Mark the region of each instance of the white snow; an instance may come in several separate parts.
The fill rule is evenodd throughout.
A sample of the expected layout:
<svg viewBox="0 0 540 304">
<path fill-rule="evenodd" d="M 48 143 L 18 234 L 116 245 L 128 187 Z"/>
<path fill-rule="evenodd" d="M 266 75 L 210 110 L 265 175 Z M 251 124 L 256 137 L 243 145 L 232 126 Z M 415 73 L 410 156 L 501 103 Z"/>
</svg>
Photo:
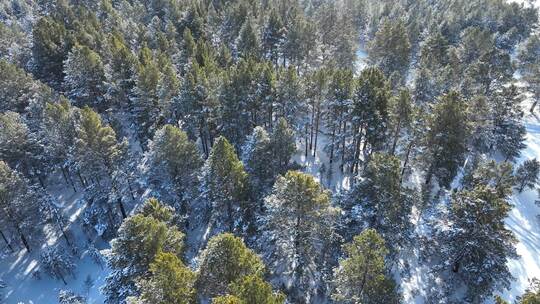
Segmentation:
<svg viewBox="0 0 540 304">
<path fill-rule="evenodd" d="M 517 252 L 520 256 L 520 259 L 508 261 L 509 267 L 513 275 L 516 279 L 512 285 L 510 291 L 503 294 L 503 298 L 510 300 L 514 300 L 516 296 L 520 295 L 529 284 L 528 280 L 535 277 L 540 278 L 540 220 L 539 222 L 540 209 L 535 203 L 537 196 L 536 189 L 524 191 L 520 194 L 516 192 L 510 201 L 515 205 L 506 221 L 507 226 L 513 231 L 519 242 L 516 246 Z M 540 118 L 528 113 L 525 118 L 527 130 L 527 137 L 526 141 L 527 147 L 522 153 L 519 163 L 527 159 L 536 158 L 540 158 Z M 523 109 L 529 109 L 530 105 L 526 102 Z"/>
<path fill-rule="evenodd" d="M 0 260 L 0 279 L 6 283 L 7 287 L 2 290 L 4 296 L 0 298 L 0 303 L 13 304 L 25 303 L 32 304 L 42 304 L 57 303 L 58 292 L 63 289 L 68 289 L 87 297 L 88 303 L 103 303 L 104 299 L 99 291 L 109 270 L 104 266 L 98 266 L 86 253 L 87 236 L 82 233 L 80 216 L 85 205 L 81 200 L 82 189 L 74 193 L 71 187 L 64 185 L 64 181 L 58 176 L 53 176 L 54 183 L 47 190 L 57 202 L 69 223 L 71 235 L 71 241 L 77 243 L 78 251 L 72 256 L 76 266 L 74 276 L 65 277 L 68 285 L 64 285 L 61 281 L 53 278 L 39 270 L 39 261 L 40 249 L 38 245 L 34 244 L 32 252 L 28 253 L 24 249 L 13 255 L 8 255 Z M 47 239 L 41 246 L 61 244 L 65 246 L 65 241 L 56 228 L 48 225 L 45 227 Z M 84 286 L 84 281 L 89 275 L 95 283 L 86 294 Z M 105 248 L 109 245 L 96 239 L 96 245 Z M 8 250 L 2 243 L 0 250 Z"/>
</svg>

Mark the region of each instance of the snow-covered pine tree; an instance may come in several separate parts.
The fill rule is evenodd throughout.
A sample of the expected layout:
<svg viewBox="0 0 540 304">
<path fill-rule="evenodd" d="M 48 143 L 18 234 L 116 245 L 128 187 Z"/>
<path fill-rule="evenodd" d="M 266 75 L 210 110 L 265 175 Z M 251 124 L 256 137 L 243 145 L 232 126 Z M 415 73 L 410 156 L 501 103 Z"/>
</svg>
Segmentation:
<svg viewBox="0 0 540 304">
<path fill-rule="evenodd" d="M 231 283 L 230 289 L 231 294 L 229 295 L 217 297 L 212 299 L 212 303 L 228 303 L 232 297 L 240 303 L 274 304 L 281 304 L 285 303 L 285 295 L 279 292 L 274 292 L 272 289 L 272 285 L 266 282 L 258 275 L 247 275 Z"/>
<path fill-rule="evenodd" d="M 158 66 L 151 51 L 148 47 L 144 46 L 139 53 L 139 63 L 135 80 L 135 85 L 132 90 L 130 98 L 134 119 L 137 125 L 138 139 L 142 146 L 146 148 L 146 141 L 153 132 L 154 125 L 157 121 L 158 116 L 160 112 L 159 104 L 158 87 L 160 75 Z"/>
<path fill-rule="evenodd" d="M 249 209 L 246 204 L 248 199 L 249 189 L 248 176 L 241 161 L 239 160 L 234 148 L 224 136 L 216 139 L 209 156 L 204 166 L 202 176 L 202 194 L 210 206 L 210 211 L 206 210 L 210 218 L 210 223 L 216 231 L 234 231 L 245 214 Z"/>
<path fill-rule="evenodd" d="M 41 250 L 40 257 L 40 265 L 43 267 L 44 271 L 54 278 L 59 279 L 67 286 L 67 276 L 72 275 L 75 269 L 75 265 L 72 258 L 65 250 L 58 246 L 50 247 L 48 246 Z"/>
<path fill-rule="evenodd" d="M 43 147 L 39 141 L 35 133 L 31 132 L 23 117 L 16 112 L 8 111 L 4 113 L 0 113 L 0 159 L 8 163 L 11 167 L 16 168 L 26 177 L 39 181 L 43 185 L 44 166 L 42 164 L 42 153 Z"/>
<path fill-rule="evenodd" d="M 441 262 L 437 267 L 443 275 L 448 275 L 457 280 L 456 284 L 451 287 L 451 291 L 466 286 L 465 301 L 472 303 L 479 303 L 492 296 L 494 292 L 509 288 L 512 277 L 507 264 L 508 259 L 517 257 L 515 246 L 516 239 L 513 233 L 506 227 L 504 222 L 511 208 L 505 197 L 501 197 L 500 193 L 508 193 L 508 191 L 500 191 L 489 185 L 481 184 L 470 190 L 463 190 L 453 194 L 446 225 L 442 224 L 438 225 L 435 232 L 436 245 L 440 254 Z"/>
<path fill-rule="evenodd" d="M 381 69 L 388 78 L 393 72 L 397 72 L 403 81 L 405 77 L 405 73 L 409 67 L 411 54 L 411 46 L 404 21 L 400 19 L 394 20 L 388 19 L 384 19 L 378 29 L 369 47 L 369 57 L 371 61 L 381 68 Z"/>
<path fill-rule="evenodd" d="M 161 196 L 169 203 L 175 202 L 179 199 L 178 204 L 179 210 L 182 214 L 187 212 L 185 204 L 195 197 L 197 194 L 198 183 L 197 174 L 203 163 L 200 153 L 197 148 L 196 144 L 188 139 L 187 134 L 178 128 L 171 125 L 166 125 L 156 131 L 152 140 L 149 144 L 148 158 L 150 162 L 147 167 L 151 179 L 160 189 Z M 172 196 L 167 193 L 173 194 Z"/>
<path fill-rule="evenodd" d="M 527 90 L 533 94 L 533 103 L 529 111 L 533 112 L 540 99 L 540 34 L 532 34 L 520 47 L 518 50 L 518 70 L 525 81 L 527 88 Z"/>
<path fill-rule="evenodd" d="M 100 55 L 88 47 L 83 45 L 76 44 L 70 51 L 64 64 L 64 85 L 67 97 L 74 101 L 77 106 L 91 106 L 102 111 L 108 107 L 105 103 L 104 97 L 105 89 L 105 75 L 104 68 Z"/>
<path fill-rule="evenodd" d="M 33 71 L 37 78 L 55 88 L 59 89 L 63 79 L 63 63 L 66 58 L 71 45 L 71 41 L 68 37 L 67 31 L 64 25 L 53 18 L 47 16 L 40 18 L 32 28 L 32 41 Z"/>
<path fill-rule="evenodd" d="M 29 185 L 27 180 L 16 171 L 10 168 L 4 161 L 0 160 L 0 210 L 2 214 L 0 221 L 2 229 L 0 232 L 3 240 L 12 251 L 16 250 L 9 240 L 10 234 L 14 233 L 21 241 L 23 245 L 29 253 L 32 248 L 32 240 L 38 239 L 41 235 L 40 228 L 44 218 L 40 210 L 42 209 L 40 205 L 41 201 L 33 188 Z"/>
<path fill-rule="evenodd" d="M 212 237 L 208 243 L 206 248 L 199 257 L 200 261 L 198 267 L 198 276 L 196 284 L 198 293 L 205 298 L 221 295 L 225 295 L 231 291 L 231 283 L 236 282 L 244 277 L 249 275 L 262 276 L 265 270 L 265 267 L 260 257 L 255 254 L 251 249 L 247 248 L 243 241 L 239 238 L 229 233 L 224 233 Z"/>
<path fill-rule="evenodd" d="M 281 48 L 283 44 L 285 35 L 284 27 L 281 19 L 275 8 L 271 8 L 268 19 L 265 24 L 262 30 L 262 35 L 261 40 L 263 56 L 272 63 L 276 67 L 278 66 L 278 62 L 281 56 Z"/>
<path fill-rule="evenodd" d="M 362 139 L 364 140 L 363 151 L 364 155 L 368 156 L 374 152 L 380 151 L 384 148 L 387 138 L 386 134 L 389 122 L 389 117 L 390 99 L 391 95 L 389 84 L 387 80 L 380 69 L 376 68 L 367 68 L 362 71 L 354 90 L 351 108 L 351 120 L 353 124 L 352 128 L 356 151 L 353 153 L 356 164 L 360 154 L 359 150 Z"/>
<path fill-rule="evenodd" d="M 518 191 L 521 192 L 526 188 L 531 189 L 535 187 L 538 181 L 540 172 L 540 162 L 536 158 L 530 159 L 524 161 L 517 169 L 515 175 L 516 182 Z"/>
<path fill-rule="evenodd" d="M 195 299 L 196 291 L 194 287 L 196 278 L 196 274 L 183 264 L 182 260 L 175 254 L 166 252 L 158 252 L 155 257 L 154 261 L 150 264 L 149 269 L 150 273 L 149 277 L 141 280 L 137 284 L 141 294 L 135 303 L 146 304 L 164 303 L 171 304 L 191 304 Z"/>
<path fill-rule="evenodd" d="M 351 242 L 344 245 L 345 257 L 339 261 L 339 266 L 334 269 L 334 279 L 335 289 L 332 295 L 333 298 L 340 303 L 382 303 L 397 304 L 401 302 L 400 296 L 397 290 L 396 285 L 386 265 L 385 260 L 388 251 L 384 239 L 379 235 L 375 229 L 366 229 L 353 238 Z"/>
<path fill-rule="evenodd" d="M 271 138 L 264 128 L 260 127 L 255 127 L 251 135 L 247 139 L 242 149 L 242 155 L 241 159 L 245 166 L 245 170 L 249 175 L 251 192 L 254 200 L 260 200 L 272 185 L 276 175 L 276 167 L 271 166 L 275 159 L 275 155 L 272 152 Z"/>
<path fill-rule="evenodd" d="M 248 17 L 245 21 L 240 31 L 240 34 L 236 43 L 238 55 L 238 57 L 245 58 L 256 58 L 260 57 L 261 50 L 260 49 L 260 44 L 259 37 L 255 28 L 253 21 Z"/>
<path fill-rule="evenodd" d="M 395 257 L 398 252 L 410 238 L 412 226 L 410 220 L 411 209 L 415 201 L 414 192 L 401 186 L 400 162 L 397 157 L 383 153 L 375 153 L 371 157 L 365 169 L 362 173 L 362 178 L 356 183 L 352 187 L 344 201 L 343 206 L 344 213 L 343 224 L 344 229 L 343 233 L 346 240 L 350 240 L 355 235 L 361 232 L 365 226 L 375 229 L 385 240 L 390 250 L 391 258 Z"/>
<path fill-rule="evenodd" d="M 296 143 L 295 139 L 294 132 L 289 126 L 288 122 L 284 118 L 280 118 L 277 122 L 273 129 L 273 131 L 270 136 L 270 141 L 271 151 L 274 158 L 272 165 L 274 169 L 277 174 L 284 174 L 290 167 L 290 162 L 292 157 L 296 151 Z"/>
<path fill-rule="evenodd" d="M 493 98 L 493 111 L 492 116 L 494 128 L 494 136 L 495 146 L 505 158 L 506 161 L 512 160 L 520 155 L 521 151 L 525 146 L 524 142 L 526 131 L 522 121 L 523 113 L 521 107 L 521 103 L 523 99 L 518 88 L 514 85 L 502 88 L 502 91 Z"/>
<path fill-rule="evenodd" d="M 283 176 L 278 177 L 270 195 L 265 198 L 266 215 L 264 231 L 271 248 L 267 257 L 269 266 L 275 279 L 286 280 L 290 282 L 287 292 L 290 300 L 308 304 L 324 287 L 325 278 L 329 276 L 329 267 L 333 254 L 331 249 L 338 238 L 335 232 L 335 223 L 339 210 L 330 206 L 330 193 L 321 186 L 312 176 L 296 171 L 289 171 Z"/>
<path fill-rule="evenodd" d="M 426 159 L 427 163 L 426 184 L 430 183 L 433 176 L 437 177 L 439 184 L 443 187 L 449 187 L 464 159 L 465 152 L 467 151 L 467 139 L 470 129 L 470 124 L 468 120 L 467 107 L 461 96 L 456 91 L 451 91 L 441 97 L 439 102 L 435 105 L 426 136 L 427 155 Z"/>
<path fill-rule="evenodd" d="M 118 236 L 111 241 L 111 249 L 106 255 L 111 272 L 106 278 L 106 285 L 101 288 L 106 298 L 105 303 L 110 304 L 125 303 L 127 297 L 139 295 L 139 291 L 135 284 L 138 280 L 150 274 L 150 264 L 154 261 L 157 254 L 161 252 L 170 253 L 181 259 L 184 251 L 184 234 L 175 227 L 161 220 L 165 218 L 172 218 L 172 211 L 159 207 L 161 205 L 147 206 L 153 202 L 147 202 L 146 212 L 134 215 L 125 219 L 118 231 Z"/>
</svg>

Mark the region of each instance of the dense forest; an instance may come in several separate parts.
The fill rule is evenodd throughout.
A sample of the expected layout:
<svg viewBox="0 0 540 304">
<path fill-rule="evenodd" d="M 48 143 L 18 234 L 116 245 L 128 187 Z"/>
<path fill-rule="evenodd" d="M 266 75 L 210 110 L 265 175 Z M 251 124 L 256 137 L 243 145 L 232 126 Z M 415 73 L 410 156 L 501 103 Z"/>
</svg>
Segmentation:
<svg viewBox="0 0 540 304">
<path fill-rule="evenodd" d="M 540 162 L 534 157 L 521 158 L 528 136 L 526 115 L 535 115 L 540 97 L 540 35 L 535 4 L 490 0 L 2 0 L 0 8 L 0 302 L 56 303 L 159 304 L 213 303 L 218 304 L 346 303 L 369 304 L 426 303 L 540 303 L 540 274 L 518 278 L 508 262 L 519 258 L 517 247 L 523 238 L 540 249 L 540 221 L 528 222 L 522 237 L 507 222 L 515 207 L 515 198 L 538 189 Z"/>
</svg>

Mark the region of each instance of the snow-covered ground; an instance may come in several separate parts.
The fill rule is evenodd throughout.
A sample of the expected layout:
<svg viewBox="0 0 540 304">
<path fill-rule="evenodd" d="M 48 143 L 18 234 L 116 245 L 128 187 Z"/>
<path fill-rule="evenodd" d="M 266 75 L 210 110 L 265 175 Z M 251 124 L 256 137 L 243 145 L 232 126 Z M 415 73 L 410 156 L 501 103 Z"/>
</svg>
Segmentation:
<svg viewBox="0 0 540 304">
<path fill-rule="evenodd" d="M 503 295 L 506 300 L 513 300 L 517 296 L 523 293 L 523 291 L 529 284 L 528 280 L 534 277 L 540 278 L 540 221 L 538 215 L 540 215 L 540 208 L 535 204 L 535 200 L 538 198 L 536 189 L 524 191 L 520 194 L 516 192 L 510 201 L 515 205 L 506 221 L 507 226 L 513 231 L 519 242 L 516 246 L 517 251 L 520 256 L 519 259 L 509 261 L 509 266 L 512 273 L 516 279 L 512 285 L 511 290 Z M 527 147 L 522 153 L 519 162 L 533 158 L 540 158 L 540 117 L 530 114 L 527 110 L 525 120 L 527 131 L 527 137 L 526 141 Z M 524 108 L 529 110 L 529 104 L 526 103 Z"/>
<path fill-rule="evenodd" d="M 49 304 L 58 303 L 58 291 L 63 290 L 70 290 L 86 297 L 89 304 L 103 303 L 104 299 L 99 290 L 103 284 L 108 271 L 105 265 L 96 264 L 85 249 L 88 239 L 81 229 L 81 213 L 85 206 L 81 199 L 82 191 L 74 192 L 70 187 L 66 187 L 61 179 L 57 178 L 57 182 L 47 189 L 62 209 L 65 217 L 69 222 L 70 240 L 78 244 L 79 249 L 73 254 L 73 261 L 75 265 L 75 275 L 66 277 L 67 285 L 63 284 L 61 280 L 54 279 L 40 269 L 39 264 L 39 249 L 37 245 L 32 246 L 32 252 L 28 253 L 24 250 L 20 250 L 17 254 L 0 258 L 0 279 L 6 283 L 7 287 L 0 291 L 3 295 L 0 299 L 0 303 L 13 304 L 23 303 L 28 304 Z M 48 225 L 45 227 L 47 239 L 40 247 L 60 245 L 68 250 L 65 241 L 56 230 Z M 102 249 L 108 246 L 97 238 L 95 246 Z M 93 281 L 92 286 L 86 287 L 84 282 L 89 278 Z M 1 245 L 0 252 L 8 249 Z"/>
</svg>

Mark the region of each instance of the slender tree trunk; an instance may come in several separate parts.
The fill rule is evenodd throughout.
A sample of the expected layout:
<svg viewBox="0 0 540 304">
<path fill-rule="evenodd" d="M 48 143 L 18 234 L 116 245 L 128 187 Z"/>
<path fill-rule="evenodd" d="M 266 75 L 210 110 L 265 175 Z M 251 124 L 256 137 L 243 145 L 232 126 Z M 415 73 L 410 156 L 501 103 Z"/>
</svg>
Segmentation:
<svg viewBox="0 0 540 304">
<path fill-rule="evenodd" d="M 332 164 L 333 162 L 334 151 L 335 135 L 335 124 L 333 124 L 331 139 L 331 146 L 329 159 L 329 163 Z"/>
<path fill-rule="evenodd" d="M 311 152 L 313 148 L 313 146 L 314 131 L 315 119 L 315 103 L 312 107 L 311 116 L 310 133 L 310 139 L 309 148 Z"/>
<path fill-rule="evenodd" d="M 341 163 L 341 170 L 343 173 L 344 169 L 345 160 L 346 146 L 346 135 L 347 129 L 346 131 L 347 125 L 346 121 L 343 122 L 342 142 L 342 146 Z"/>
<path fill-rule="evenodd" d="M 129 191 L 131 196 L 132 200 L 135 200 L 132 187 L 131 182 L 129 178 L 130 177 L 126 177 L 127 182 Z"/>
<path fill-rule="evenodd" d="M 25 236 L 22 232 L 19 226 L 17 224 L 17 231 L 20 236 L 20 238 L 24 246 L 28 252 L 31 252 L 31 250 L 28 242 Z"/>
<path fill-rule="evenodd" d="M 232 208 L 232 204 L 229 200 L 229 202 L 227 202 L 227 206 L 228 220 L 229 232 L 233 233 L 233 221 Z"/>
<path fill-rule="evenodd" d="M 306 123 L 305 128 L 305 156 L 307 160 L 308 152 L 308 143 L 309 145 L 308 140 L 309 140 L 308 136 L 309 132 L 308 134 L 308 127 Z"/>
<path fill-rule="evenodd" d="M 408 146 L 406 155 L 401 173 L 400 180 L 400 184 L 401 186 L 404 176 L 408 163 L 410 155 L 410 153 L 412 149 L 414 142 L 415 141 L 411 141 Z"/>
<path fill-rule="evenodd" d="M 122 218 L 123 219 L 125 219 L 127 216 L 121 197 L 118 197 L 117 202 L 119 206 L 121 212 Z"/>
<path fill-rule="evenodd" d="M 317 109 L 316 119 L 315 123 L 314 142 L 313 154 L 314 158 L 316 156 L 318 139 L 319 128 L 320 116 L 320 106 L 318 106 Z"/>
<path fill-rule="evenodd" d="M 0 230 L 0 234 L 2 238 L 12 253 L 14 252 L 14 248 L 12 246 L 3 232 L 3 231 Z"/>
<path fill-rule="evenodd" d="M 80 172 L 80 170 L 77 170 L 77 174 L 81 183 L 83 186 L 84 188 L 86 185 L 86 184 Z"/>
<path fill-rule="evenodd" d="M 533 113 L 535 108 L 536 108 L 538 101 L 539 100 L 535 99 L 530 109 L 530 112 Z"/>
<path fill-rule="evenodd" d="M 393 144 L 391 150 L 391 155 L 395 155 L 395 151 L 397 144 L 401 127 L 401 119 L 398 119 L 398 124 L 397 122 L 396 129 L 394 135 L 394 139 Z"/>
</svg>

